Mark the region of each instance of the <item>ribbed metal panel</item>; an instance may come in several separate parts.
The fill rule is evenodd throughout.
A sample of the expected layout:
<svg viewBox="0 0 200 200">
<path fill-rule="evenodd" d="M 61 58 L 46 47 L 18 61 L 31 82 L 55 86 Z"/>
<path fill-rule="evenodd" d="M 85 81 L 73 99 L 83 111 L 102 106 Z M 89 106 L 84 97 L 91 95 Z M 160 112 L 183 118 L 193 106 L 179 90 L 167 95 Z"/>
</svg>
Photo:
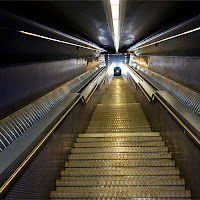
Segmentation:
<svg viewBox="0 0 200 200">
<path fill-rule="evenodd" d="M 147 69 L 145 69 L 137 65 L 137 69 L 140 70 L 138 71 L 144 73 L 145 77 L 151 82 L 153 79 L 153 81 L 156 85 L 158 87 L 163 90 L 163 89 L 167 91 L 169 93 L 176 98 L 189 109 L 195 113 L 195 114 L 200 115 L 200 94 L 180 84 L 154 72 Z M 135 63 L 133 66 L 136 67 Z"/>
</svg>

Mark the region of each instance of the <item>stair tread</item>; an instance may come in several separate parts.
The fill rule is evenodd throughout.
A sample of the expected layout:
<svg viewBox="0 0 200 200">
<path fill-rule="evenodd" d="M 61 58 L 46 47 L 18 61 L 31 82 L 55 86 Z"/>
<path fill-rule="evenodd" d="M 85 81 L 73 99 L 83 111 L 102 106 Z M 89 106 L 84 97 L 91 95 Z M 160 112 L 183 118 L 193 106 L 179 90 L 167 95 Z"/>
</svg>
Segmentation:
<svg viewBox="0 0 200 200">
<path fill-rule="evenodd" d="M 101 179 L 97 179 L 96 177 L 87 177 L 87 179 L 85 178 L 75 177 L 72 179 L 66 178 L 68 177 L 63 177 L 60 179 L 56 181 L 56 185 L 59 186 L 105 186 L 105 185 L 112 186 L 137 186 L 147 186 L 145 187 L 152 186 L 173 186 L 177 185 L 182 186 L 186 185 L 184 179 L 176 178 L 177 179 L 167 178 L 144 178 L 142 177 L 138 178 L 133 177 L 135 178 L 129 177 L 131 178 L 118 177 L 120 176 L 116 177 L 108 176 L 110 177 L 101 177 Z"/>
<path fill-rule="evenodd" d="M 90 137 L 86 138 L 78 138 L 77 137 L 76 142 L 141 142 L 145 143 L 143 142 L 150 143 L 148 142 L 158 141 L 162 142 L 162 137 L 156 136 L 158 137 L 134 137 L 128 136 L 126 137 L 111 137 L 91 138 L 93 137 L 89 138 Z"/>
<path fill-rule="evenodd" d="M 53 192 L 51 192 L 51 198 L 57 197 L 57 195 L 61 198 L 69 197 L 72 198 L 96 198 L 101 197 L 99 198 L 108 197 L 112 198 L 137 197 L 147 197 L 151 198 L 156 197 L 191 197 L 191 195 L 190 191 L 171 189 L 159 189 L 159 190 L 155 188 L 150 190 L 148 188 L 146 189 L 136 188 L 128 187 L 111 187 L 105 188 L 107 187 L 101 188 L 92 188 L 84 187 L 80 188 L 64 187 L 57 187 L 57 191 Z"/>
<path fill-rule="evenodd" d="M 129 132 L 119 133 L 121 132 L 117 133 L 108 132 L 106 133 L 88 133 L 80 134 L 77 136 L 82 137 L 114 137 L 119 136 L 117 137 L 121 136 L 125 137 L 128 136 L 126 137 L 130 136 L 143 137 L 160 136 L 160 133 L 158 132 L 151 132 L 145 131 L 147 132 Z"/>
<path fill-rule="evenodd" d="M 136 153 L 114 153 L 116 154 L 110 153 L 104 153 L 82 154 L 72 154 L 68 156 L 68 158 L 69 160 L 74 159 L 84 160 L 86 159 L 91 160 L 91 159 L 95 160 L 100 159 L 106 159 L 115 160 L 122 159 L 126 160 L 137 159 L 154 159 L 167 158 L 171 158 L 171 153 L 161 152 L 157 153 L 140 153 L 142 154 Z"/>
<path fill-rule="evenodd" d="M 92 147 L 86 148 L 88 147 L 77 148 L 73 148 L 71 151 L 71 153 L 80 153 L 78 154 L 87 153 L 107 153 L 114 152 L 112 153 L 119 152 L 125 152 L 130 153 L 137 152 L 141 153 L 146 152 L 168 152 L 168 148 L 166 147 L 123 147 L 116 146 L 114 147 Z M 77 145 L 79 144 L 78 142 Z"/>
<path fill-rule="evenodd" d="M 169 159 L 161 159 L 159 160 L 96 160 L 78 161 L 70 161 L 65 163 L 65 167 L 129 167 L 146 166 L 175 166 L 175 162 Z"/>
<path fill-rule="evenodd" d="M 136 142 L 129 142 L 131 141 L 127 142 L 119 141 L 120 142 L 113 141 L 111 141 L 106 142 L 80 142 L 74 143 L 74 147 L 150 147 L 157 146 L 162 147 L 166 144 L 162 141 L 150 142 L 143 141 L 145 142 L 139 141 L 140 142 L 134 141 Z"/>
<path fill-rule="evenodd" d="M 112 167 L 103 167 L 101 168 L 66 168 L 66 169 L 61 171 L 61 176 L 67 176 L 65 175 L 72 176 L 164 176 L 164 175 L 168 176 L 179 175 L 179 170 L 171 167 L 140 167 L 136 168 Z"/>
</svg>

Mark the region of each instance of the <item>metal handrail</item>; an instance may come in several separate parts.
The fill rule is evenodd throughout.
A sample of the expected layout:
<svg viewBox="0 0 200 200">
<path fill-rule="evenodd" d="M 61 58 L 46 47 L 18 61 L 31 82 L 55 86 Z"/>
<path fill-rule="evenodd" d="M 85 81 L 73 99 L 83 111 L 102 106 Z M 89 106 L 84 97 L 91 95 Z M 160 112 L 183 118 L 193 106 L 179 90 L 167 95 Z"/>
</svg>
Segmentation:
<svg viewBox="0 0 200 200">
<path fill-rule="evenodd" d="M 96 85 L 91 92 L 85 101 L 86 105 L 87 104 L 94 93 L 96 89 L 98 86 L 99 85 Z"/>
<path fill-rule="evenodd" d="M 85 89 L 85 90 L 81 92 L 82 99 L 84 104 L 88 104 L 87 103 L 93 94 L 100 83 L 101 82 L 101 77 L 103 77 L 107 71 L 109 66 L 108 64 L 106 67 L 99 71 L 97 76 L 95 76 L 91 82 L 92 83 L 88 85 Z M 97 79 L 99 79 L 100 77 L 100 80 Z"/>
<path fill-rule="evenodd" d="M 150 98 L 149 97 L 143 88 L 139 83 L 138 86 L 146 97 L 149 102 L 150 102 L 153 100 Z"/>
<path fill-rule="evenodd" d="M 143 79 L 143 76 L 142 78 L 140 74 L 139 74 L 128 65 L 125 63 L 124 63 L 127 68 L 129 69 L 129 73 L 133 79 L 136 83 L 137 85 L 141 90 L 144 94 L 148 100 L 150 102 L 151 102 L 153 98 L 153 93 L 154 95 L 155 91 L 148 83 L 148 82 Z M 132 76 L 131 74 L 132 72 Z M 145 89 L 146 87 L 146 91 Z"/>
<path fill-rule="evenodd" d="M 174 118 L 183 129 L 187 132 L 189 136 L 198 146 L 199 148 L 200 146 L 200 140 L 190 128 L 185 124 L 175 112 L 167 106 L 167 104 L 156 94 L 156 90 L 154 94 L 153 93 L 153 98 L 154 100 L 154 96 L 164 107 Z M 148 84 L 148 81 L 138 73 L 135 71 L 134 71 L 140 78 Z M 136 83 L 140 88 L 147 98 L 146 92 L 142 90 L 144 90 L 144 89 L 140 87 L 140 84 Z M 149 97 L 147 99 L 150 101 L 151 100 L 153 99 L 149 99 Z M 131 69 L 133 70 L 132 67 Z"/>
<path fill-rule="evenodd" d="M 157 98 L 157 99 L 166 109 L 176 120 L 185 130 L 189 135 L 195 142 L 200 148 L 200 139 L 190 130 L 191 129 L 186 126 L 188 125 L 185 125 L 183 121 L 170 109 L 160 97 L 156 94 L 153 95 Z"/>
</svg>

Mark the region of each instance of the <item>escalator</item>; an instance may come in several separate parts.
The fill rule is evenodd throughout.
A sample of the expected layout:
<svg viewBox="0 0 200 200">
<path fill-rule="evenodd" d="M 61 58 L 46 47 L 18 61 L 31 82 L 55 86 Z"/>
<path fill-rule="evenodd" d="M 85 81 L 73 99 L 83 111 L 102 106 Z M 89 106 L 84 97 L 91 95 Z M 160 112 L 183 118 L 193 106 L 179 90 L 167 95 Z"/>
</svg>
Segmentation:
<svg viewBox="0 0 200 200">
<path fill-rule="evenodd" d="M 136 103 L 134 97 L 129 88 L 125 83 L 122 78 L 116 76 L 112 81 L 103 96 L 100 104 L 98 104 L 87 129 L 84 134 L 79 134 L 77 139 L 65 165 L 65 169 L 61 173 L 61 178 L 56 181 L 56 191 L 52 191 L 50 195 L 50 199 L 122 199 L 156 199 L 166 199 L 187 200 L 191 198 L 191 192 L 185 189 L 185 183 L 184 179 L 180 178 L 179 169 L 177 169 L 168 149 L 159 132 L 153 132 L 147 120 L 139 103 Z"/>
</svg>

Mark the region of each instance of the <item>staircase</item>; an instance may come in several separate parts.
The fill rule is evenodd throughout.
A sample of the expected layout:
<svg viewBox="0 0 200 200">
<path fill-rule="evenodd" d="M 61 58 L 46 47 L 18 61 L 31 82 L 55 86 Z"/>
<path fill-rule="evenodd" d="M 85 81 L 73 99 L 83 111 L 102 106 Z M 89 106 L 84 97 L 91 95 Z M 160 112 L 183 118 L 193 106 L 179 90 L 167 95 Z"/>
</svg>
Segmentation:
<svg viewBox="0 0 200 200">
<path fill-rule="evenodd" d="M 98 104 L 88 127 L 84 134 L 80 134 L 68 158 L 68 162 L 65 163 L 65 168 L 61 173 L 61 179 L 56 181 L 56 191 L 52 191 L 50 195 L 52 200 L 59 199 L 94 199 L 105 200 L 124 199 L 147 200 L 164 200 L 168 199 L 185 200 L 191 199 L 191 192 L 185 189 L 185 181 L 179 177 L 179 171 L 175 166 L 175 162 L 171 160 L 171 155 L 162 138 L 158 132 L 152 132 L 139 103 L 136 103 L 131 91 L 125 83 L 122 78 L 114 78 L 103 96 L 100 104 Z"/>
</svg>

